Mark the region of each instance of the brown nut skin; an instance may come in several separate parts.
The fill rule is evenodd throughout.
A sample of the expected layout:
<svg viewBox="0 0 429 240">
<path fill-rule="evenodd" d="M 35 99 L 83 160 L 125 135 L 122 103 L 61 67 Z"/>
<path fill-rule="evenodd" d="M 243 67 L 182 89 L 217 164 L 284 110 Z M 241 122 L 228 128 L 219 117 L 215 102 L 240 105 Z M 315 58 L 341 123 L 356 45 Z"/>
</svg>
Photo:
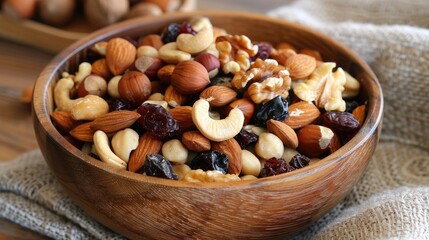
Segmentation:
<svg viewBox="0 0 429 240">
<path fill-rule="evenodd" d="M 2 12 L 6 15 L 15 19 L 27 19 L 33 17 L 36 11 L 37 1 L 38 0 L 4 0 L 2 4 Z"/>
<path fill-rule="evenodd" d="M 170 113 L 173 117 L 179 124 L 179 126 L 182 132 L 186 131 L 195 130 L 197 129 L 192 119 L 192 107 L 190 106 L 179 106 L 169 110 Z"/>
<path fill-rule="evenodd" d="M 185 147 L 189 150 L 197 152 L 201 152 L 208 151 L 211 149 L 211 145 L 210 140 L 205 137 L 198 131 L 187 131 L 189 132 L 184 132 L 182 136 L 182 142 Z"/>
<path fill-rule="evenodd" d="M 242 150 L 239 144 L 234 138 L 230 138 L 230 139 L 219 142 L 216 142 L 212 141 L 211 146 L 212 146 L 212 150 L 217 151 L 223 153 L 227 155 L 229 161 L 228 172 L 230 174 L 238 174 L 241 172 L 242 166 L 242 160 L 241 162 L 242 154 Z"/>
<path fill-rule="evenodd" d="M 39 6 L 38 4 L 39 14 L 43 21 L 51 25 L 58 26 L 64 25 L 68 23 L 72 18 L 75 11 L 76 1 L 74 0 L 39 0 Z"/>
<path fill-rule="evenodd" d="M 111 75 L 110 71 L 109 69 L 105 58 L 101 58 L 92 63 L 92 70 L 91 68 L 92 73 L 100 76 L 107 80 L 108 79 L 110 79 Z"/>
<path fill-rule="evenodd" d="M 170 84 L 171 80 L 171 76 L 176 66 L 172 64 L 168 64 L 160 68 L 157 73 L 157 76 L 160 80 L 161 81 L 165 83 Z"/>
<path fill-rule="evenodd" d="M 253 102 L 250 100 L 246 98 L 242 98 L 234 101 L 229 104 L 226 111 L 226 116 L 233 108 L 237 108 L 239 109 L 243 112 L 244 116 L 244 125 L 247 125 L 250 121 L 252 118 L 255 110 L 255 106 Z"/>
<path fill-rule="evenodd" d="M 106 80 L 102 77 L 94 74 L 91 74 L 79 83 L 77 90 L 77 95 L 80 97 L 84 97 L 89 94 L 94 95 L 96 95 L 102 97 L 106 95 L 107 89 L 107 84 Z"/>
<path fill-rule="evenodd" d="M 143 55 L 137 58 L 134 63 L 135 68 L 140 71 L 144 73 L 151 79 L 155 78 L 157 75 L 158 70 L 162 68 L 164 64 L 163 62 L 160 58 Z"/>
<path fill-rule="evenodd" d="M 134 106 L 138 106 L 146 100 L 147 100 L 151 93 L 151 83 L 146 75 L 138 71 L 129 71 L 124 74 L 120 80 L 118 84 L 118 91 L 121 98 L 122 99 L 127 102 Z"/>
<path fill-rule="evenodd" d="M 179 62 L 176 66 L 171 76 L 171 85 L 179 92 L 183 94 L 195 94 L 201 92 L 210 82 L 208 72 L 205 67 L 201 64 L 192 60 L 187 61 Z"/>
<path fill-rule="evenodd" d="M 220 68 L 220 62 L 218 58 L 211 54 L 206 52 L 204 52 L 199 54 L 193 59 L 196 61 L 200 63 L 206 68 L 208 72 L 211 72 L 213 70 Z"/>
<path fill-rule="evenodd" d="M 106 47 L 106 60 L 108 67 L 112 74 L 116 76 L 121 74 L 131 66 L 132 66 L 135 60 L 136 55 L 137 51 L 135 46 L 129 41 L 123 38 L 114 38 L 109 40 Z M 90 2 L 92 1 L 87 1 Z"/>
<path fill-rule="evenodd" d="M 311 124 L 302 128 L 297 132 L 298 142 L 298 146 L 297 150 L 301 153 L 311 158 L 315 157 L 319 157 L 328 151 L 329 151 L 329 147 L 334 136 L 334 134 L 332 130 L 326 127 L 318 125 Z"/>
<path fill-rule="evenodd" d="M 140 40 L 138 45 L 141 46 L 151 46 L 158 50 L 160 47 L 164 45 L 164 44 L 160 35 L 156 34 L 151 34 L 147 35 Z"/>
</svg>

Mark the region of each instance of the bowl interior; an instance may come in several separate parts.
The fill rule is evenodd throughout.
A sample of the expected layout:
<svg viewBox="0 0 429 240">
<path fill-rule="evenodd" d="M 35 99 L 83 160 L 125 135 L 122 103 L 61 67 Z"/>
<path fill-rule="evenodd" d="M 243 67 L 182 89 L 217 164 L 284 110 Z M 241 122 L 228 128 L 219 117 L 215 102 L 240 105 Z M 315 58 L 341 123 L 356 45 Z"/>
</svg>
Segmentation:
<svg viewBox="0 0 429 240">
<path fill-rule="evenodd" d="M 54 110 L 53 93 L 53 87 L 63 72 L 73 73 L 77 71 L 78 64 L 87 58 L 88 50 L 97 42 L 119 36 L 137 39 L 145 35 L 153 33 L 159 33 L 170 23 L 187 21 L 191 16 L 199 15 L 209 17 L 213 25 L 225 29 L 228 33 L 245 35 L 254 41 L 268 42 L 274 45 L 281 42 L 287 42 L 298 48 L 311 48 L 319 51 L 325 61 L 333 61 L 361 82 L 361 92 L 358 98 L 362 101 L 368 101 L 366 120 L 359 133 L 343 147 L 320 162 L 289 173 L 256 180 L 231 183 L 227 185 L 244 185 L 250 182 L 257 181 L 261 182 L 272 181 L 288 176 L 291 180 L 314 171 L 319 168 L 323 168 L 347 155 L 362 144 L 368 137 L 375 132 L 381 121 L 383 101 L 380 86 L 374 74 L 364 61 L 342 44 L 325 35 L 303 26 L 260 15 L 232 12 L 203 11 L 190 13 L 177 13 L 159 17 L 129 20 L 100 30 L 75 43 L 56 56 L 41 74 L 36 83 L 35 88 L 33 105 L 35 118 L 40 121 L 44 131 L 48 132 L 49 136 L 55 143 L 86 163 L 118 176 L 140 181 L 177 186 L 186 186 L 221 187 L 226 185 L 221 183 L 199 184 L 173 181 L 142 176 L 134 173 L 114 169 L 84 154 L 65 140 L 55 128 L 50 119 L 50 113 Z"/>
</svg>

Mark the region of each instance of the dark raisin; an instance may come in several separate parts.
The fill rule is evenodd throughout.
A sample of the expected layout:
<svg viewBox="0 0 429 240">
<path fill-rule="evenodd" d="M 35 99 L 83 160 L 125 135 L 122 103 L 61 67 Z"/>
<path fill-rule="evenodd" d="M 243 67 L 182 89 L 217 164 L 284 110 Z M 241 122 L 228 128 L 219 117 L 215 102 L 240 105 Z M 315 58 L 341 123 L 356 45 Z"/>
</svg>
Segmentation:
<svg viewBox="0 0 429 240">
<path fill-rule="evenodd" d="M 345 111 L 348 112 L 350 112 L 350 114 L 353 110 L 354 109 L 360 105 L 357 101 L 353 100 L 354 101 L 346 101 L 346 107 Z"/>
<path fill-rule="evenodd" d="M 204 152 L 199 154 L 191 160 L 190 167 L 190 168 L 195 170 L 197 169 L 201 169 L 205 171 L 212 170 L 216 170 L 221 172 L 224 174 L 228 173 L 229 160 L 228 159 L 226 155 L 217 151 L 210 151 L 208 152 Z"/>
<path fill-rule="evenodd" d="M 174 172 L 170 163 L 170 162 L 165 159 L 162 155 L 158 154 L 148 154 L 147 156 L 146 154 L 146 159 L 143 167 L 143 171 L 145 172 L 147 176 L 152 176 L 156 177 L 169 179 L 178 180 L 178 175 Z"/>
<path fill-rule="evenodd" d="M 359 128 L 359 124 L 358 120 L 354 117 L 354 115 L 348 112 L 334 111 L 330 111 L 323 113 L 321 116 L 321 123 L 322 125 L 331 129 L 335 131 L 336 133 L 341 135 L 353 133 L 357 132 L 358 128 Z"/>
<path fill-rule="evenodd" d="M 166 109 L 159 105 L 146 103 L 137 108 L 137 112 L 142 115 L 137 121 L 141 126 L 149 132 L 151 136 L 157 139 L 164 140 L 164 141 L 180 136 L 179 124 L 171 115 Z"/>
<path fill-rule="evenodd" d="M 210 86 L 224 86 L 231 87 L 231 84 L 232 76 L 228 75 L 222 75 L 218 74 L 218 75 L 210 79 Z"/>
<path fill-rule="evenodd" d="M 180 27 L 179 34 L 184 33 L 195 35 L 197 34 L 197 33 L 192 27 L 190 23 L 185 22 L 183 23 L 182 23 Z"/>
<path fill-rule="evenodd" d="M 125 110 L 130 110 L 131 108 L 131 106 L 127 103 L 119 99 L 115 99 L 110 102 L 109 103 L 109 110 L 110 112 L 114 111 Z"/>
<path fill-rule="evenodd" d="M 281 121 L 288 117 L 288 101 L 280 96 L 277 96 L 271 100 L 261 105 L 259 109 L 255 112 L 253 120 L 254 124 L 258 125 L 259 126 L 266 126 L 266 122 L 270 119 Z"/>
<path fill-rule="evenodd" d="M 255 61 L 258 57 L 259 58 L 263 60 L 268 59 L 270 55 L 273 48 L 271 44 L 264 42 L 259 42 L 257 43 L 253 43 L 253 44 L 258 46 L 258 51 L 256 55 L 250 58 L 251 61 Z"/>
<path fill-rule="evenodd" d="M 259 177 L 265 177 L 277 175 L 282 173 L 289 172 L 295 170 L 293 167 L 288 164 L 285 160 L 281 158 L 279 159 L 275 158 L 271 158 L 266 161 L 260 173 Z"/>
<path fill-rule="evenodd" d="M 289 165 L 296 169 L 302 168 L 309 165 L 311 159 L 306 156 L 298 153 L 293 157 L 289 163 Z"/>
<path fill-rule="evenodd" d="M 171 23 L 173 24 L 169 24 L 166 29 L 162 32 L 161 37 L 162 41 L 166 44 L 166 43 L 175 42 L 178 35 L 180 31 L 181 25 L 176 23 Z"/>
<path fill-rule="evenodd" d="M 244 148 L 249 145 L 257 142 L 258 138 L 259 137 L 255 134 L 251 132 L 241 129 L 241 130 L 234 138 L 239 144 L 241 148 Z"/>
</svg>

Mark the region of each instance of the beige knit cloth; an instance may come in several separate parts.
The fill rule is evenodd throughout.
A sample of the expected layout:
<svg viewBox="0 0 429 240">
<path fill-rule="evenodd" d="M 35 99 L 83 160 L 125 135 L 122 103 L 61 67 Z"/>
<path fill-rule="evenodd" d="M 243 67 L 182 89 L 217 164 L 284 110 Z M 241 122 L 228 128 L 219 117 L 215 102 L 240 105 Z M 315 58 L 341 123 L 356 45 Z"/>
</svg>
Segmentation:
<svg viewBox="0 0 429 240">
<path fill-rule="evenodd" d="M 317 29 L 343 42 L 363 57 L 376 73 L 384 90 L 385 108 L 382 139 L 364 175 L 348 196 L 324 217 L 292 239 L 429 239 L 429 34 L 429 0 L 402 0 L 379 1 L 357 0 L 348 1 L 338 0 L 298 0 L 287 6 L 270 12 L 271 16 L 279 17 L 305 24 Z M 121 237 L 92 220 L 67 197 L 49 170 L 38 150 L 26 154 L 12 162 L 0 165 L 0 216 L 45 235 L 57 239 L 120 239 Z"/>
</svg>

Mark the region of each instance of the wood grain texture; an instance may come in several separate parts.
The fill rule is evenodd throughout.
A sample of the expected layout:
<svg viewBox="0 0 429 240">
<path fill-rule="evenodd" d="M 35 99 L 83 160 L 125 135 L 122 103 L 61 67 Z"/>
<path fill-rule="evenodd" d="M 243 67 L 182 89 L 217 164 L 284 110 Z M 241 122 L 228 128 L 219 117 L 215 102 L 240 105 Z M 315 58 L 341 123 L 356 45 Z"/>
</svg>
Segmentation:
<svg viewBox="0 0 429 240">
<path fill-rule="evenodd" d="M 104 29 L 96 34 L 81 40 L 57 56 L 51 64 L 47 66 L 38 79 L 35 87 L 34 108 L 34 125 L 38 142 L 49 166 L 72 199 L 91 216 L 115 231 L 130 238 L 194 239 L 199 238 L 221 239 L 226 236 L 236 239 L 258 239 L 277 238 L 295 233 L 319 218 L 345 197 L 362 174 L 375 148 L 380 132 L 383 102 L 380 87 L 375 76 L 366 64 L 352 52 L 341 44 L 308 28 L 263 16 L 232 12 L 231 13 L 217 11 L 188 14 L 178 14 L 148 19 L 144 21 L 134 20 Z M 244 34 L 257 41 L 267 41 L 275 44 L 286 40 L 299 48 L 308 47 L 319 50 L 326 61 L 334 61 L 361 81 L 364 93 L 360 96 L 368 101 L 368 117 L 360 132 L 342 148 L 316 164 L 289 173 L 251 181 L 228 183 L 187 183 L 148 177 L 113 168 L 84 154 L 67 142 L 52 125 L 49 115 L 53 108 L 51 90 L 60 71 L 74 71 L 79 60 L 85 54 L 85 50 L 97 41 L 119 36 L 139 36 L 159 31 L 170 22 L 181 22 L 196 14 L 208 16 L 214 25 L 223 27 L 228 31 L 235 34 Z"/>
</svg>

